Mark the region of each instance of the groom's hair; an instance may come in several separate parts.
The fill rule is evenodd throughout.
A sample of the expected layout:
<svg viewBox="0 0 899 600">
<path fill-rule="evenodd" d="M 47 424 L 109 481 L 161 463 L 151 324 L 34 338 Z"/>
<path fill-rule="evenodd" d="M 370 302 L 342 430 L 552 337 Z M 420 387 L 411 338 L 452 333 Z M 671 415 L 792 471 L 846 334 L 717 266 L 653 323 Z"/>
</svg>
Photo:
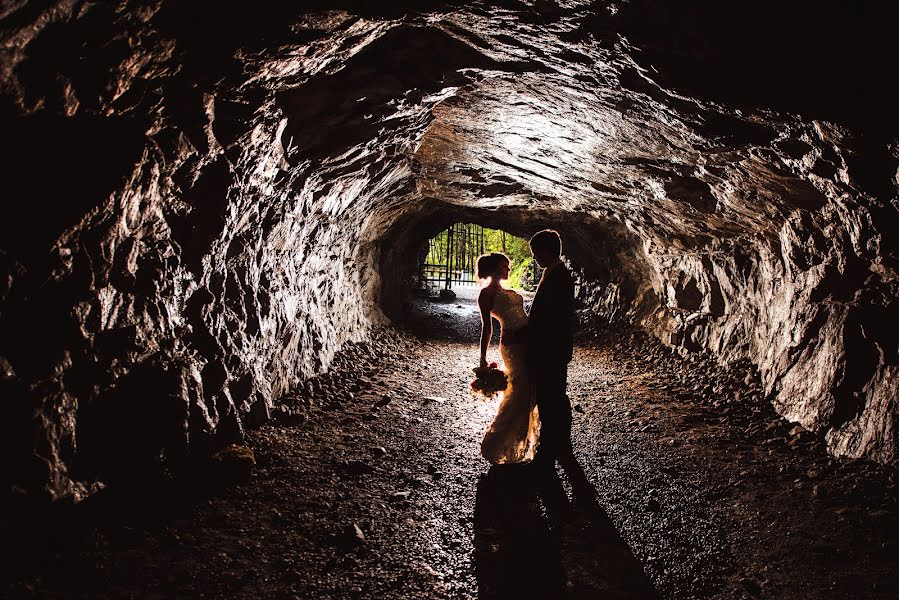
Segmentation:
<svg viewBox="0 0 899 600">
<path fill-rule="evenodd" d="M 531 250 L 555 256 L 561 256 L 561 250 L 562 248 L 560 235 L 556 230 L 550 229 L 545 229 L 538 232 L 531 237 L 529 243 Z"/>
<path fill-rule="evenodd" d="M 476 275 L 478 279 L 486 279 L 496 274 L 500 264 L 504 262 L 510 264 L 510 260 L 505 254 L 495 252 L 482 255 L 477 259 L 476 268 Z"/>
</svg>

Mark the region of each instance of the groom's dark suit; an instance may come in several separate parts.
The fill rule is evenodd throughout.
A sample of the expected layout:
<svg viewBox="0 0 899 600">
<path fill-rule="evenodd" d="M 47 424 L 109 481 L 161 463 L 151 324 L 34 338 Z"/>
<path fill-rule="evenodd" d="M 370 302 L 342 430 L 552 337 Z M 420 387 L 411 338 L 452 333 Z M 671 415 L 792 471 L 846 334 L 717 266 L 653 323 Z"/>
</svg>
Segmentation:
<svg viewBox="0 0 899 600">
<path fill-rule="evenodd" d="M 566 392 L 567 380 L 567 368 L 573 354 L 574 288 L 571 274 L 563 263 L 545 269 L 530 309 L 527 331 L 529 367 L 536 386 L 536 398 L 541 424 L 538 458 L 551 462 L 561 450 L 570 446 L 571 408 Z"/>
</svg>

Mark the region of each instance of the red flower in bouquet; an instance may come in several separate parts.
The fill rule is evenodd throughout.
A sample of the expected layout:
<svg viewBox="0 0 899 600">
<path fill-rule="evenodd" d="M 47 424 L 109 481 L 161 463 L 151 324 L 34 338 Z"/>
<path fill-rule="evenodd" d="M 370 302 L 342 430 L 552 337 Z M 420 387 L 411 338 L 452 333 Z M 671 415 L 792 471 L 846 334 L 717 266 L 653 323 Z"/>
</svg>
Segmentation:
<svg viewBox="0 0 899 600">
<path fill-rule="evenodd" d="M 492 362 L 485 367 L 475 367 L 473 370 L 475 374 L 475 378 L 470 384 L 471 391 L 474 396 L 482 398 L 486 400 L 494 398 L 496 395 L 505 390 L 508 384 L 508 377 L 503 371 L 499 369 L 496 362 Z"/>
</svg>

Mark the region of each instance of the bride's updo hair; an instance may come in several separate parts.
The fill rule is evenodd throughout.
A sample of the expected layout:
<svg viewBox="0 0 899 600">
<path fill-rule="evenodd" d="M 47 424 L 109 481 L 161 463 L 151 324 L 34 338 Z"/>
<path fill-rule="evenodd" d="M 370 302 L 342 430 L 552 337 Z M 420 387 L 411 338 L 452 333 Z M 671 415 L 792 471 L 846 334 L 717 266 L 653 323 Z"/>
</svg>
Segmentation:
<svg viewBox="0 0 899 600">
<path fill-rule="evenodd" d="M 510 264 L 510 260 L 505 254 L 495 252 L 482 255 L 478 258 L 476 265 L 476 275 L 478 279 L 486 279 L 496 275 L 501 264 Z"/>
</svg>

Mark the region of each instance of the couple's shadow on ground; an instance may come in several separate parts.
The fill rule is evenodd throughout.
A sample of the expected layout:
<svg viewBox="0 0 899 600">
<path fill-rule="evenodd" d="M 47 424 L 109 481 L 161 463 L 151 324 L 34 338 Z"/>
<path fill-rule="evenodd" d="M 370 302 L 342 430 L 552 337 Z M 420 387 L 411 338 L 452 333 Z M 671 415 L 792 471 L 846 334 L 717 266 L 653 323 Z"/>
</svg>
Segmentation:
<svg viewBox="0 0 899 600">
<path fill-rule="evenodd" d="M 573 493 L 570 499 L 557 472 L 547 470 L 540 475 L 529 466 L 495 466 L 478 482 L 475 513 L 475 564 L 480 598 L 656 598 L 657 594 L 643 572 L 642 566 L 618 534 L 611 520 L 595 499 L 595 491 L 577 461 L 572 458 L 564 462 L 565 473 Z"/>
</svg>

